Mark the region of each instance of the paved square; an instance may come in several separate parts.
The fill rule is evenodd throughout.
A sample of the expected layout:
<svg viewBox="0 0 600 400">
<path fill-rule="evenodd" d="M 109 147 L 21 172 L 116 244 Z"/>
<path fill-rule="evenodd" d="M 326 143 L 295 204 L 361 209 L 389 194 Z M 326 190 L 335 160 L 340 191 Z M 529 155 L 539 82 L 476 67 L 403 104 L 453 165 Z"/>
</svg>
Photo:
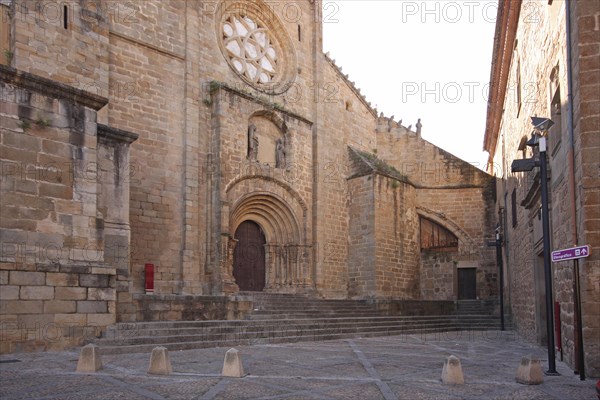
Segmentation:
<svg viewBox="0 0 600 400">
<path fill-rule="evenodd" d="M 104 369 L 95 374 L 75 374 L 78 352 L 19 354 L 0 356 L 0 399 L 7 399 L 299 399 L 411 399 L 522 399 L 595 400 L 594 378 L 582 381 L 562 362 L 557 362 L 558 376 L 546 376 L 543 384 L 536 386 L 519 385 L 515 381 L 515 374 L 522 356 L 531 355 L 541 358 L 543 368 L 547 368 L 546 349 L 528 344 L 512 332 L 488 331 L 464 331 L 433 334 L 351 339 L 335 341 L 239 347 L 247 376 L 241 379 L 219 377 L 226 349 L 220 348 L 170 352 L 174 374 L 170 376 L 153 376 L 146 374 L 151 354 L 122 354 L 103 357 Z M 466 384 L 459 386 L 442 385 L 440 378 L 444 359 L 452 353 L 461 359 Z"/>
</svg>

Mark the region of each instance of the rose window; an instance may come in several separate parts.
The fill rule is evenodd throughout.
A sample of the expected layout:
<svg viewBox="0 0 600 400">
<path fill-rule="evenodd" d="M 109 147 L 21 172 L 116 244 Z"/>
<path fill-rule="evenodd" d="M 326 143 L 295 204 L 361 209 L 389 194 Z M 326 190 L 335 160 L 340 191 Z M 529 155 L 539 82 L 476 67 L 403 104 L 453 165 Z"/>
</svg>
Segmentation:
<svg viewBox="0 0 600 400">
<path fill-rule="evenodd" d="M 268 30 L 260 25 L 248 16 L 231 15 L 223 22 L 222 29 L 222 38 L 224 47 L 230 62 L 237 72 L 252 83 L 257 84 L 267 84 L 275 80 L 278 73 L 278 52 L 275 45 L 270 36 Z"/>
</svg>

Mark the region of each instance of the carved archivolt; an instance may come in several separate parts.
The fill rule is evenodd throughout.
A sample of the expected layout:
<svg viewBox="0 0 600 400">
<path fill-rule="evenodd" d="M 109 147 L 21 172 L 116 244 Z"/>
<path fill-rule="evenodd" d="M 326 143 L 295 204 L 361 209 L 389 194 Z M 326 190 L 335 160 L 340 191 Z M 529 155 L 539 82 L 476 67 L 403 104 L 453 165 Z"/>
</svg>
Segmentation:
<svg viewBox="0 0 600 400">
<path fill-rule="evenodd" d="M 233 206 L 230 218 L 230 232 L 234 232 L 241 223 L 246 220 L 251 220 L 257 223 L 263 228 L 268 242 L 272 243 L 289 244 L 293 243 L 300 244 L 303 240 L 303 233 L 299 223 L 293 212 L 284 201 L 271 193 L 254 193 L 241 199 Z"/>
<path fill-rule="evenodd" d="M 233 205 L 229 220 L 230 232 L 235 232 L 240 224 L 245 221 L 252 221 L 258 224 L 262 229 L 266 238 L 265 252 L 266 290 L 287 291 L 297 292 L 313 286 L 311 267 L 311 246 L 306 243 L 305 228 L 306 221 L 299 221 L 296 217 L 294 210 L 289 206 L 288 202 L 273 193 L 265 192 L 255 192 L 241 198 Z M 234 261 L 230 260 L 229 266 Z"/>
</svg>

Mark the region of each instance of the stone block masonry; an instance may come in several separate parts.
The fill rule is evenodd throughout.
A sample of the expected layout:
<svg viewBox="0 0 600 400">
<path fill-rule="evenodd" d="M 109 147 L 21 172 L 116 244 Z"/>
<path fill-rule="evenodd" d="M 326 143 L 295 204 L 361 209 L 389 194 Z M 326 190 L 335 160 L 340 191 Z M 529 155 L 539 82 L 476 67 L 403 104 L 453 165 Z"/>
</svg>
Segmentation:
<svg viewBox="0 0 600 400">
<path fill-rule="evenodd" d="M 323 1 L 301 0 L 279 8 L 263 0 L 100 2 L 97 8 L 87 1 L 65 2 L 61 18 L 49 18 L 41 1 L 19 0 L 11 1 L 9 46 L 12 57 L 2 79 L 5 89 L 0 104 L 2 160 L 3 164 L 1 240 L 5 244 L 0 272 L 3 307 L 2 321 L 13 323 L 57 323 L 73 325 L 72 338 L 99 331 L 112 322 L 243 318 L 250 302 L 227 299 L 243 288 L 281 293 L 303 293 L 312 297 L 386 300 L 389 312 L 448 312 L 448 306 L 416 306 L 410 311 L 394 302 L 404 300 L 456 300 L 455 278 L 446 270 L 466 260 L 477 264 L 479 297 L 495 296 L 491 253 L 475 249 L 493 232 L 493 196 L 489 196 L 490 177 L 420 138 L 420 125 L 415 132 L 379 114 L 332 58 L 322 52 Z M 460 246 L 438 271 L 420 247 L 420 218 L 427 218 L 459 238 Z M 237 233 L 241 226 L 257 226 L 265 245 L 258 248 Z M 154 263 L 154 295 L 146 295 L 144 267 Z M 26 343 L 14 338 L 3 342 L 9 350 Z M 424 289 L 428 285 L 439 286 L 439 291 Z"/>
<path fill-rule="evenodd" d="M 551 251 L 586 244 L 592 246 L 591 257 L 577 261 L 565 261 L 552 264 L 553 299 L 560 307 L 560 344 L 563 357 L 573 369 L 578 369 L 581 359 L 578 355 L 579 344 L 584 344 L 585 372 L 587 376 L 600 376 L 600 326 L 599 247 L 600 239 L 598 219 L 600 204 L 598 171 L 600 167 L 599 126 L 600 104 L 597 99 L 600 62 L 600 5 L 594 0 L 550 2 L 538 8 L 534 24 L 527 20 L 527 3 L 500 2 L 504 20 L 498 22 L 491 85 L 495 90 L 490 99 L 484 148 L 490 153 L 489 164 L 504 167 L 494 172 L 500 179 L 497 188 L 497 209 L 505 214 L 503 232 L 506 242 L 504 264 L 508 273 L 505 290 L 509 297 L 510 308 L 517 331 L 529 340 L 546 343 L 546 309 L 542 304 L 545 297 L 542 250 L 540 180 L 536 170 L 529 173 L 510 173 L 510 166 L 514 159 L 537 157 L 538 150 L 525 146 L 525 140 L 530 137 L 532 116 L 546 117 L 555 121 L 548 133 L 550 237 Z M 579 337 L 576 316 L 574 283 L 576 263 L 579 270 L 583 337 Z M 521 87 L 515 86 L 514 82 L 522 82 Z"/>
<path fill-rule="evenodd" d="M 0 270 L 2 285 L 0 292 L 0 352 L 51 350 L 80 344 L 101 334 L 105 327 L 116 321 L 116 297 L 117 264 L 105 264 L 104 247 L 120 240 L 128 242 L 127 213 L 116 216 L 105 210 L 129 197 L 127 190 L 114 190 L 122 184 L 111 177 L 122 173 L 128 143 L 135 139 L 135 135 L 121 135 L 96 124 L 96 110 L 106 103 L 107 99 L 34 75 L 0 65 L 0 117 L 3 123 L 0 132 L 1 167 Z M 110 158 L 106 156 L 119 150 L 121 156 Z M 101 173 L 106 173 L 109 179 L 101 179 Z"/>
<path fill-rule="evenodd" d="M 92 266 L 52 265 L 60 272 L 33 272 L 10 269 L 2 269 L 9 274 L 9 285 L 2 287 L 0 307 L 0 349 L 2 353 L 7 352 L 59 349 L 67 345 L 78 345 L 99 335 L 106 326 L 115 322 L 115 284 L 116 272 L 115 268 L 98 267 L 99 271 L 92 272 Z M 101 298 L 97 294 L 98 288 L 91 288 L 81 283 L 82 277 L 106 283 L 101 289 L 104 294 Z M 14 268 L 15 264 L 3 263 L 2 268 Z M 57 275 L 65 278 L 61 281 L 56 280 Z M 35 265 L 40 269 L 44 269 L 45 265 Z"/>
</svg>

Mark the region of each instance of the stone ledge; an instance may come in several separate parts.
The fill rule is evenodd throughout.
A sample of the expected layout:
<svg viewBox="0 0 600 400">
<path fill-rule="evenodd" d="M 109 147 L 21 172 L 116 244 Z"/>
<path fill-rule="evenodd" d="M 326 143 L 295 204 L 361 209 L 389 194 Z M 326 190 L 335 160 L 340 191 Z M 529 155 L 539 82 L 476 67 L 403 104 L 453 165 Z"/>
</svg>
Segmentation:
<svg viewBox="0 0 600 400">
<path fill-rule="evenodd" d="M 211 95 L 219 90 L 227 91 L 240 97 L 263 105 L 266 109 L 271 109 L 276 112 L 280 112 L 290 117 L 300 121 L 312 127 L 314 123 L 306 118 L 302 116 L 280 106 L 278 106 L 255 95 L 236 88 L 232 87 L 226 83 L 217 81 L 210 81 L 210 89 Z"/>
<path fill-rule="evenodd" d="M 101 124 L 97 124 L 97 133 L 98 137 L 119 142 L 130 144 L 137 140 L 139 136 L 138 134 L 132 132 L 126 131 L 105 125 Z"/>
<path fill-rule="evenodd" d="M 230 299 L 226 296 L 215 296 L 193 295 L 187 295 L 165 294 L 155 294 L 136 293 L 132 294 L 132 300 L 145 301 L 188 301 L 197 300 L 215 302 L 226 302 Z"/>
<path fill-rule="evenodd" d="M 117 275 L 117 270 L 113 267 L 106 267 L 99 265 L 86 265 L 72 264 L 50 263 L 46 264 L 38 263 L 36 266 L 36 271 L 23 271 L 26 272 L 56 272 L 76 274 L 105 275 L 113 276 Z"/>
<path fill-rule="evenodd" d="M 52 98 L 66 100 L 76 104 L 79 104 L 97 111 L 103 107 L 108 103 L 108 99 L 104 97 L 79 89 L 45 78 L 4 65 L 0 65 L 0 81 L 42 94 Z"/>
</svg>

